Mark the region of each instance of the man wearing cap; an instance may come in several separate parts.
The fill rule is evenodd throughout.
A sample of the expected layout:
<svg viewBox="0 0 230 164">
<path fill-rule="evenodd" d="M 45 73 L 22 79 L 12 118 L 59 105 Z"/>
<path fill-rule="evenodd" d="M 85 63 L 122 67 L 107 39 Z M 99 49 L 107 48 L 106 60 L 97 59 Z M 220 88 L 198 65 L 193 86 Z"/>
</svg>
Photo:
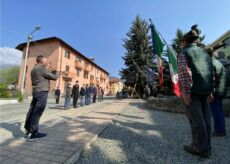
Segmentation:
<svg viewBox="0 0 230 164">
<path fill-rule="evenodd" d="M 76 81 L 76 83 L 73 87 L 72 91 L 73 103 L 73 107 L 76 108 L 77 108 L 77 103 L 79 95 L 79 86 L 78 82 L 80 81 Z"/>
<path fill-rule="evenodd" d="M 185 151 L 191 154 L 200 156 L 206 158 L 210 157 L 211 143 L 211 117 L 209 105 L 207 98 L 213 91 L 213 68 L 212 61 L 206 51 L 198 46 L 200 31 L 195 24 L 188 33 L 184 37 L 184 46 L 182 50 L 178 56 L 178 74 L 182 92 L 181 96 L 186 108 L 185 111 L 190 123 L 192 135 L 192 140 L 191 144 L 184 146 Z"/>
</svg>

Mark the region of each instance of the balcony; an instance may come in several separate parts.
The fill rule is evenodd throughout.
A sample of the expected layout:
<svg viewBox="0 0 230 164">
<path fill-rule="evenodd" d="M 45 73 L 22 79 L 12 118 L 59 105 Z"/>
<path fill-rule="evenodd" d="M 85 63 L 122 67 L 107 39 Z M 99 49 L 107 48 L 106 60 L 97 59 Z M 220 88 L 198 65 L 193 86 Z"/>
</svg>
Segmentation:
<svg viewBox="0 0 230 164">
<path fill-rule="evenodd" d="M 76 75 L 76 73 L 68 72 L 67 73 L 62 75 L 63 78 L 70 79 L 74 78 Z"/>
<path fill-rule="evenodd" d="M 75 67 L 78 68 L 82 69 L 83 68 L 83 64 L 79 61 L 75 61 Z"/>
<path fill-rule="evenodd" d="M 89 65 L 85 65 L 84 70 L 84 71 L 88 72 L 92 71 L 91 70 Z"/>
<path fill-rule="evenodd" d="M 101 79 L 105 80 L 107 78 L 106 75 L 101 75 L 100 78 Z"/>
</svg>

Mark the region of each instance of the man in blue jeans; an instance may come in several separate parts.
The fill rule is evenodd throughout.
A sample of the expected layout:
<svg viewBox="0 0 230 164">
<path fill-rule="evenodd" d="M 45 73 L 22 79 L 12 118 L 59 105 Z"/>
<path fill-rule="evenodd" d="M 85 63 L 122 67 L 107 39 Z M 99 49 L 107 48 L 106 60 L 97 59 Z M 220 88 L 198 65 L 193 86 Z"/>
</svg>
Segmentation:
<svg viewBox="0 0 230 164">
<path fill-rule="evenodd" d="M 31 77 L 33 92 L 32 90 L 33 97 L 29 110 L 27 114 L 25 123 L 26 137 L 30 140 L 32 140 L 38 138 L 44 137 L 48 134 L 44 133 L 40 133 L 38 132 L 39 126 L 39 121 L 45 109 L 47 102 L 48 94 L 50 87 L 50 80 L 56 80 L 60 76 L 59 75 L 56 71 L 52 72 L 51 72 L 46 68 L 48 61 L 47 63 L 47 58 L 41 55 L 38 55 L 36 59 L 37 64 L 34 67 L 31 72 Z"/>
<path fill-rule="evenodd" d="M 226 76 L 225 69 L 222 63 L 214 57 L 213 49 L 211 48 L 207 49 L 208 53 L 212 59 L 212 61 L 214 69 L 214 84 L 215 90 L 213 94 L 209 97 L 210 101 L 211 112 L 212 112 L 214 124 L 214 128 L 213 135 L 216 136 L 224 136 L 226 135 L 225 126 L 225 121 L 223 107 L 223 98 L 225 94 L 226 88 Z"/>
</svg>

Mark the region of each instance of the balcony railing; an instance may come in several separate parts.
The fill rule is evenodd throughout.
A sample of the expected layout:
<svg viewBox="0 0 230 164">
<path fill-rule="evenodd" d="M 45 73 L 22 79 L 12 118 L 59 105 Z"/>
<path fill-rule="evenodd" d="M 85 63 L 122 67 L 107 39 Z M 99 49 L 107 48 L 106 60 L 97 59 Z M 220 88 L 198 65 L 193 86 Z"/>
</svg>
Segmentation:
<svg viewBox="0 0 230 164">
<path fill-rule="evenodd" d="M 89 65 L 85 65 L 84 70 L 88 72 L 92 71 L 91 70 Z"/>
<path fill-rule="evenodd" d="M 78 68 L 82 69 L 83 68 L 83 64 L 79 61 L 75 61 L 75 67 Z"/>
<path fill-rule="evenodd" d="M 62 77 L 65 78 L 67 78 L 71 79 L 75 77 L 76 75 L 76 73 L 71 72 L 67 72 L 65 75 L 64 73 Z"/>
</svg>

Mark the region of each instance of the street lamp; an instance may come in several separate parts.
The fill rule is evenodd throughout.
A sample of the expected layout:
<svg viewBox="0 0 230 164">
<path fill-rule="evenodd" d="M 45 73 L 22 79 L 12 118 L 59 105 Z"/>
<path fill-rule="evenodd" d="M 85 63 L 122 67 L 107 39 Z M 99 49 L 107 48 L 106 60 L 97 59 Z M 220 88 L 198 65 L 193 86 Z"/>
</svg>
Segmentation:
<svg viewBox="0 0 230 164">
<path fill-rule="evenodd" d="M 26 72 L 27 61 L 29 49 L 30 40 L 31 42 L 33 37 L 32 35 L 33 33 L 41 29 L 41 27 L 40 26 L 36 26 L 34 30 L 28 35 L 28 39 L 27 44 L 25 57 L 24 61 L 23 74 L 21 86 L 21 92 L 23 96 L 24 92 L 24 87 Z"/>
</svg>

